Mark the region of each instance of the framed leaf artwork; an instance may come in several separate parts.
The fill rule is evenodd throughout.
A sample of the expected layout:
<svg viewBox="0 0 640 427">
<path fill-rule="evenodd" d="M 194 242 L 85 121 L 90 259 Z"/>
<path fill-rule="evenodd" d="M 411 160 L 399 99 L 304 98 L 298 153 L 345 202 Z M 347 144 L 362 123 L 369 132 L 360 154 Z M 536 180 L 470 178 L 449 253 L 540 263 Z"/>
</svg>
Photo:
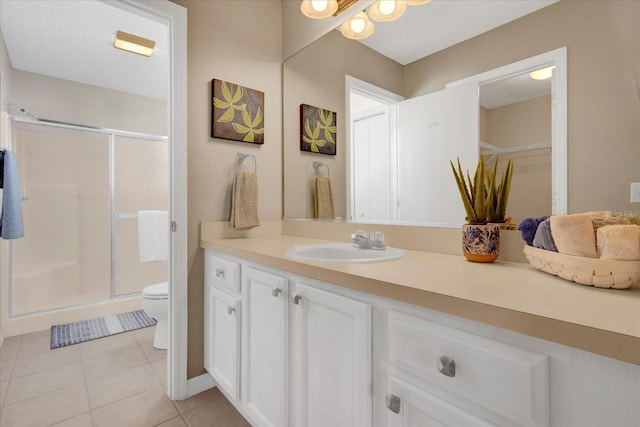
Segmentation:
<svg viewBox="0 0 640 427">
<path fill-rule="evenodd" d="M 257 144 L 264 144 L 264 92 L 248 88 L 221 80 L 212 79 L 212 109 L 211 132 L 212 137 Z"/>
<path fill-rule="evenodd" d="M 305 151 L 330 155 L 336 155 L 336 135 L 337 131 L 336 122 L 336 113 L 322 108 L 312 106 L 305 104 L 300 104 L 300 147 L 301 151 Z"/>
</svg>

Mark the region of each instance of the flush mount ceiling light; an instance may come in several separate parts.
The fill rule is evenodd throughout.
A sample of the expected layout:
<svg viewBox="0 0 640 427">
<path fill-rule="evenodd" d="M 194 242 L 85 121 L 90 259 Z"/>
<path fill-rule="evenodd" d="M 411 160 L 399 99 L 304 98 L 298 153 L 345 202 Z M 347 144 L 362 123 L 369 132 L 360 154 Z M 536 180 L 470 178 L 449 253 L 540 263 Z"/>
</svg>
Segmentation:
<svg viewBox="0 0 640 427">
<path fill-rule="evenodd" d="M 337 0 L 303 0 L 300 7 L 302 13 L 306 16 L 310 18 L 316 19 L 320 19 L 329 17 L 335 13 L 338 9 L 338 4 Z"/>
<path fill-rule="evenodd" d="M 379 22 L 388 22 L 396 19 L 403 15 L 406 9 L 406 3 L 402 0 L 376 0 L 368 10 L 370 18 Z"/>
<path fill-rule="evenodd" d="M 404 2 L 408 5 L 414 6 L 423 5 L 430 2 L 432 0 L 404 0 Z"/>
<path fill-rule="evenodd" d="M 534 71 L 530 73 L 529 74 L 532 79 L 537 80 L 544 80 L 549 78 L 552 77 L 554 66 L 550 66 L 550 67 L 545 68 Z"/>
<path fill-rule="evenodd" d="M 360 40 L 370 36 L 374 31 L 374 25 L 368 18 L 366 13 L 363 10 L 345 22 L 341 26 L 341 32 L 345 37 L 356 40 Z"/>
<path fill-rule="evenodd" d="M 114 43 L 114 47 L 141 55 L 149 57 L 152 53 L 155 46 L 155 41 L 121 31 L 117 31 Z"/>
</svg>

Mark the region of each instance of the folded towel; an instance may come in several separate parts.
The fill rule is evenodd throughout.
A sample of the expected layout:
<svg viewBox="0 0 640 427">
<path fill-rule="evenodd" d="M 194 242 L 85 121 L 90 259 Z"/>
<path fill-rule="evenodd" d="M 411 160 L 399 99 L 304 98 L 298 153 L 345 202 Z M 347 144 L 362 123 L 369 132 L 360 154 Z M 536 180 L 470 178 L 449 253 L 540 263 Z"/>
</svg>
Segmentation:
<svg viewBox="0 0 640 427">
<path fill-rule="evenodd" d="M 2 210 L 0 218 L 0 236 L 4 239 L 16 239 L 24 236 L 24 228 L 21 205 L 20 190 L 16 160 L 14 153 L 9 150 L 0 150 L 0 161 L 2 181 L 0 188 L 3 188 L 2 201 Z"/>
<path fill-rule="evenodd" d="M 140 262 L 146 262 L 167 260 L 169 251 L 169 234 L 170 232 L 168 212 L 155 210 L 138 211 L 138 236 L 139 254 Z"/>
<path fill-rule="evenodd" d="M 257 176 L 254 172 L 238 171 L 235 177 L 232 193 L 231 208 L 230 225 L 236 229 L 249 229 L 260 225 L 258 214 L 258 185 Z"/>
<path fill-rule="evenodd" d="M 551 231 L 551 222 L 549 218 L 547 218 L 539 224 L 533 240 L 533 246 L 538 248 L 551 251 L 558 252 L 558 250 L 553 239 Z"/>
<path fill-rule="evenodd" d="M 597 258 L 596 245 L 596 239 L 590 214 L 584 214 L 561 215 L 555 215 L 550 217 L 551 230 L 554 242 L 559 252 L 564 254 L 578 256 L 593 258 Z"/>
<path fill-rule="evenodd" d="M 640 260 L 640 226 L 636 225 L 606 225 L 597 229 L 597 249 L 601 259 L 620 260 Z"/>
<path fill-rule="evenodd" d="M 534 237 L 535 237 L 539 224 L 548 218 L 547 216 L 537 218 L 526 218 L 519 224 L 518 228 L 520 231 L 523 239 L 529 246 L 533 246 Z"/>
<path fill-rule="evenodd" d="M 326 177 L 319 177 L 315 179 L 315 197 L 314 201 L 315 211 L 315 218 L 331 219 L 335 219 L 335 213 L 334 202 L 331 183 L 330 179 Z"/>
</svg>

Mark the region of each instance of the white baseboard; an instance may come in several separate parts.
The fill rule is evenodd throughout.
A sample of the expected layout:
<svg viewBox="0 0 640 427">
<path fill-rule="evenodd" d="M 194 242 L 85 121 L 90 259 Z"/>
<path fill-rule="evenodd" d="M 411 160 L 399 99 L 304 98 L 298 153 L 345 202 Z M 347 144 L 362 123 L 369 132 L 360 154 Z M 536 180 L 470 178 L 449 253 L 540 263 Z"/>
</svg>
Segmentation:
<svg viewBox="0 0 640 427">
<path fill-rule="evenodd" d="M 216 387 L 216 383 L 210 374 L 206 373 L 193 378 L 187 380 L 187 393 L 186 398 L 189 398 L 205 391 L 211 388 Z"/>
</svg>

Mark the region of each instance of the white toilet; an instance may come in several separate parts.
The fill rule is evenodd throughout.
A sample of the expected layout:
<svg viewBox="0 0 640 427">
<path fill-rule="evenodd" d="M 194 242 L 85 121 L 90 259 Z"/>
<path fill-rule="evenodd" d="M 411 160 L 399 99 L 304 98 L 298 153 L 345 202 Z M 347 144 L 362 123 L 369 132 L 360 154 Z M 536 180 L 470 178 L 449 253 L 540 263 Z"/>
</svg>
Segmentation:
<svg viewBox="0 0 640 427">
<path fill-rule="evenodd" d="M 154 284 L 146 287 L 142 291 L 142 309 L 148 316 L 156 320 L 157 323 L 153 346 L 158 349 L 168 349 L 168 282 Z"/>
</svg>

